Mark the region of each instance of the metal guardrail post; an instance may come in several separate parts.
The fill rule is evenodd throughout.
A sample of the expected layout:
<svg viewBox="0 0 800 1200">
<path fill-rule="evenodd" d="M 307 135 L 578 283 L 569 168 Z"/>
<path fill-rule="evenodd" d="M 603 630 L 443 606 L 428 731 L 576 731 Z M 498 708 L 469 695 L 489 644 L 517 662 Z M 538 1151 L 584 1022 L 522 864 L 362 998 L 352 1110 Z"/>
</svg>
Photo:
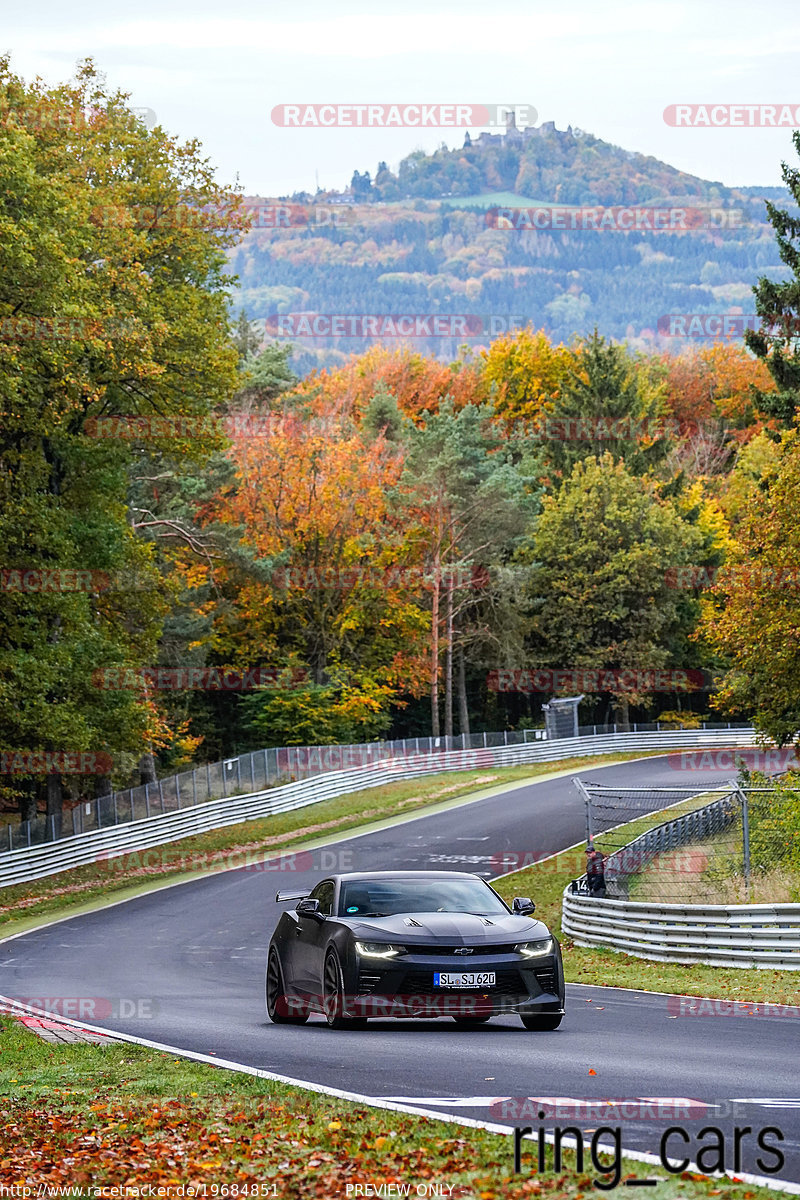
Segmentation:
<svg viewBox="0 0 800 1200">
<path fill-rule="evenodd" d="M 196 768 L 192 768 L 192 801 L 193 805 L 197 805 L 197 775 Z"/>
<path fill-rule="evenodd" d="M 147 817 L 150 817 L 151 813 L 149 795 L 149 789 L 150 785 L 148 780 L 145 784 L 145 799 L 146 813 Z"/>
<path fill-rule="evenodd" d="M 175 784 L 177 807 L 180 812 L 182 807 L 180 793 L 179 775 L 177 773 L 174 778 L 175 778 Z"/>
<path fill-rule="evenodd" d="M 164 798 L 162 784 L 161 780 L 158 780 L 158 789 L 160 802 L 161 812 L 164 813 L 165 811 Z"/>
<path fill-rule="evenodd" d="M 578 790 L 583 797 L 585 806 L 586 824 L 586 834 L 587 846 L 593 843 L 593 833 L 591 809 L 591 799 L 585 785 L 580 779 L 576 779 L 575 784 Z"/>
<path fill-rule="evenodd" d="M 237 790 L 241 792 L 241 756 L 237 756 L 236 761 L 237 785 Z"/>
<path fill-rule="evenodd" d="M 736 789 L 742 805 L 742 827 L 743 849 L 743 870 L 745 886 L 745 896 L 749 902 L 750 890 L 750 849 L 749 818 L 748 799 L 747 794 L 740 788 Z"/>
<path fill-rule="evenodd" d="M 254 753 L 254 752 L 250 752 L 250 763 L 251 785 L 254 792 L 256 787 L 255 780 Z"/>
</svg>

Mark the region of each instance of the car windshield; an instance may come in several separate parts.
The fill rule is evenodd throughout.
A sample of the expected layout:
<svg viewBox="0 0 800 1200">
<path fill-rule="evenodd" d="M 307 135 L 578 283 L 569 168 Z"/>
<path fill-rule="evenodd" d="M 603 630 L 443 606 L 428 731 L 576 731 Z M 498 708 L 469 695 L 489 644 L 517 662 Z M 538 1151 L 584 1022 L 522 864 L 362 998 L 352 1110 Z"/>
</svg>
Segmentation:
<svg viewBox="0 0 800 1200">
<path fill-rule="evenodd" d="M 477 880 L 433 880 L 424 878 L 418 880 L 412 879 L 349 880 L 342 883 L 339 912 L 343 916 L 383 916 L 429 912 L 471 913 L 477 915 L 507 915 L 508 909 L 488 886 Z"/>
</svg>

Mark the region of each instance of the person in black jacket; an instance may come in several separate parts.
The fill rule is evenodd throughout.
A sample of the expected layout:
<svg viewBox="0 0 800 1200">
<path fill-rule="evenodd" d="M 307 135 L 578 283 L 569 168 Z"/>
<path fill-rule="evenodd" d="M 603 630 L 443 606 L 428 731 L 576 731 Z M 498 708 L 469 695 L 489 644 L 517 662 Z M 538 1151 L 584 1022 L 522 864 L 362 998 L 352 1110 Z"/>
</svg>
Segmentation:
<svg viewBox="0 0 800 1200">
<path fill-rule="evenodd" d="M 604 897 L 605 893 L 604 867 L 605 859 L 603 855 L 591 842 L 586 850 L 587 860 L 586 868 L 587 886 L 589 894 Z"/>
</svg>

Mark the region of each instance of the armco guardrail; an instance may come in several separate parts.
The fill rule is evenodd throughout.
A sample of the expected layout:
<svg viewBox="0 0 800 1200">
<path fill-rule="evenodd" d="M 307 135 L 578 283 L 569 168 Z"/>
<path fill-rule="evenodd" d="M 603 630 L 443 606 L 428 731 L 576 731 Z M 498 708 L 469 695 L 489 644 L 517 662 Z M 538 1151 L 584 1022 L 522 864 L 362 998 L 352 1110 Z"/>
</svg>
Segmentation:
<svg viewBox="0 0 800 1200">
<path fill-rule="evenodd" d="M 689 749 L 755 745 L 754 730 L 686 730 L 655 733 L 624 733 L 474 750 L 462 750 L 404 756 L 372 766 L 332 772 L 267 790 L 205 803 L 193 807 L 70 837 L 51 843 L 0 854 L 0 886 L 7 886 L 53 874 L 68 868 L 145 849 L 210 830 L 318 803 L 353 791 L 448 770 L 460 770 L 560 760 L 618 751 Z"/>
<path fill-rule="evenodd" d="M 648 904 L 573 894 L 566 890 L 563 897 L 562 932 L 580 946 L 611 948 L 639 957 L 685 964 L 700 963 L 713 966 L 800 969 L 800 904 L 706 905 Z"/>
<path fill-rule="evenodd" d="M 483 749 L 527 744 L 545 738 L 544 729 L 533 729 L 405 739 L 346 745 L 298 746 L 261 749 L 105 795 L 84 800 L 58 815 L 42 816 L 16 825 L 8 824 L 4 832 L 8 842 L 0 851 L 16 850 L 181 809 L 229 796 L 247 794 L 335 770 L 355 769 L 414 754 Z M 622 732 L 659 732 L 662 726 L 658 722 L 625 727 L 594 725 L 579 728 L 578 735 L 587 737 Z M 702 724 L 700 729 L 748 729 L 747 724 Z"/>
<path fill-rule="evenodd" d="M 544 738 L 544 729 L 482 733 L 341 745 L 295 746 L 263 749 L 236 756 L 78 803 L 59 815 L 43 816 L 6 828 L 8 843 L 0 851 L 21 849 L 185 808 L 230 796 L 248 794 L 329 772 L 374 765 L 410 754 L 439 753 L 452 750 L 468 750 L 522 744 Z M 601 732 L 618 732 L 616 727 Z"/>
</svg>

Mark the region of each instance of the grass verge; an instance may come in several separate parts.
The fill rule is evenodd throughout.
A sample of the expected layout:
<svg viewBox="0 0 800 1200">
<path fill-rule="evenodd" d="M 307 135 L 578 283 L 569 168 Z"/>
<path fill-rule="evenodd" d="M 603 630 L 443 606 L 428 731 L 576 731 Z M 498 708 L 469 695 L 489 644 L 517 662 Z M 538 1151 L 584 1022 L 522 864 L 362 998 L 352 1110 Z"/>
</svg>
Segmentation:
<svg viewBox="0 0 800 1200">
<path fill-rule="evenodd" d="M 606 1182 L 614 1174 L 611 1154 L 580 1172 L 569 1150 L 560 1171 L 535 1174 L 534 1144 L 525 1143 L 521 1174 L 513 1175 L 513 1138 L 433 1119 L 380 1110 L 200 1064 L 137 1046 L 55 1045 L 43 1042 L 10 1017 L 0 1017 L 0 1184 L 16 1196 L 135 1197 L 149 1186 L 161 1197 L 205 1197 L 274 1196 L 291 1200 L 404 1194 L 455 1197 L 461 1200 L 515 1200 L 534 1195 L 553 1200 L 577 1200 L 593 1191 L 593 1178 Z M 649 1193 L 661 1198 L 765 1200 L 774 1194 L 761 1187 L 692 1174 L 670 1175 L 663 1169 L 629 1161 L 621 1163 L 621 1177 L 664 1180 Z"/>
<path fill-rule="evenodd" d="M 509 783 L 558 776 L 575 770 L 646 756 L 640 753 L 605 755 L 479 771 L 448 772 L 414 780 L 406 780 L 353 793 L 296 810 L 230 826 L 139 852 L 130 853 L 3 889 L 0 904 L 0 937 L 21 932 L 51 917 L 65 916 L 94 907 L 103 902 L 150 890 L 157 885 L 203 874 L 252 864 L 286 850 L 325 844 L 343 834 L 383 821 L 444 807 L 482 788 L 500 790 Z"/>
</svg>

